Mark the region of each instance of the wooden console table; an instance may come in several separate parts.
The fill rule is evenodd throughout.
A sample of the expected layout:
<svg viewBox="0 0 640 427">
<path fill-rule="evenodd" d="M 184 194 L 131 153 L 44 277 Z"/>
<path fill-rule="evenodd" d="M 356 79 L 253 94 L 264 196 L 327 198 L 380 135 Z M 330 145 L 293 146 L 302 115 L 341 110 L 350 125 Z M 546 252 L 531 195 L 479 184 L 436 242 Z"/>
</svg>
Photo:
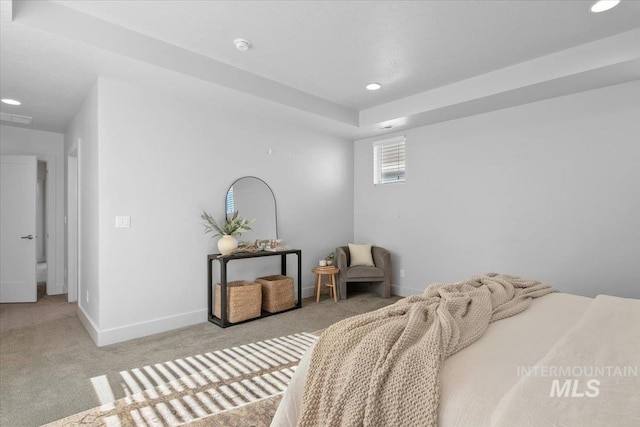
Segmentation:
<svg viewBox="0 0 640 427">
<path fill-rule="evenodd" d="M 237 253 L 230 255 L 218 257 L 221 254 L 209 254 L 207 257 L 208 275 L 208 320 L 213 323 L 223 328 L 292 310 L 302 308 L 302 295 L 301 250 L 297 249 L 289 249 L 275 252 L 267 251 L 263 251 L 252 253 Z M 297 255 L 298 286 L 297 303 L 293 308 L 276 313 L 270 313 L 262 310 L 261 316 L 256 318 L 247 320 L 243 322 L 232 323 L 227 320 L 227 265 L 230 261 L 272 256 L 281 256 L 281 275 L 287 275 L 287 255 L 292 254 Z M 219 261 L 220 265 L 220 280 L 221 290 L 220 294 L 221 298 L 220 303 L 220 318 L 214 315 L 213 310 L 213 261 Z"/>
</svg>

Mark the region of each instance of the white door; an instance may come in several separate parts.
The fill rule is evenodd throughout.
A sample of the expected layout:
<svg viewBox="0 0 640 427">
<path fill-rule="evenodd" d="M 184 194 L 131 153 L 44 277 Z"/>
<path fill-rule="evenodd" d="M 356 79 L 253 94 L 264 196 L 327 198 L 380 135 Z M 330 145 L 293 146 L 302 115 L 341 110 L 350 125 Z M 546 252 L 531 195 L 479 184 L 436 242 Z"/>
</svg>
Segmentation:
<svg viewBox="0 0 640 427">
<path fill-rule="evenodd" d="M 37 161 L 35 156 L 1 156 L 0 175 L 0 302 L 36 302 L 37 298 L 36 271 L 36 195 Z"/>
</svg>

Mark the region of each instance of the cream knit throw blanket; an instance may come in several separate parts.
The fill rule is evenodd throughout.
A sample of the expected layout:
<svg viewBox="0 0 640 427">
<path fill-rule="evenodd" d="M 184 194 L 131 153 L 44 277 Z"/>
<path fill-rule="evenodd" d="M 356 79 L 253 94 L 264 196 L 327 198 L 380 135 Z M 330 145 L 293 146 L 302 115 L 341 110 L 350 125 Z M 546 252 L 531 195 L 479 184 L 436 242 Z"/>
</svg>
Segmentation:
<svg viewBox="0 0 640 427">
<path fill-rule="evenodd" d="M 539 282 L 506 275 L 487 274 L 452 284 L 437 283 L 429 286 L 422 295 L 405 298 L 390 306 L 341 321 L 328 328 L 320 337 L 313 352 L 305 384 L 301 415 L 297 425 L 302 427 L 355 426 L 436 426 L 439 400 L 439 372 L 444 359 L 472 343 L 484 333 L 490 323 L 522 312 L 530 305 L 531 299 L 554 291 L 551 287 Z"/>
</svg>

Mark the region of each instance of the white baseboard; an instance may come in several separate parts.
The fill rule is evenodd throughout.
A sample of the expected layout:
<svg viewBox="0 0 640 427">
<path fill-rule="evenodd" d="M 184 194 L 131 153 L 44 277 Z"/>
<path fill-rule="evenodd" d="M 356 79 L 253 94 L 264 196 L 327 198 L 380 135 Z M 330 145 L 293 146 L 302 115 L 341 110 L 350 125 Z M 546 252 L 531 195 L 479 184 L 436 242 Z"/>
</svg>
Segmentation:
<svg viewBox="0 0 640 427">
<path fill-rule="evenodd" d="M 302 296 L 303 298 L 312 297 L 314 296 L 314 287 L 303 287 L 302 290 Z"/>
<path fill-rule="evenodd" d="M 205 322 L 207 321 L 207 310 L 203 309 L 181 314 L 125 326 L 109 329 L 99 331 L 97 343 L 98 346 L 103 346 L 138 338 L 172 330 Z"/>
<path fill-rule="evenodd" d="M 99 347 L 164 332 L 175 329 L 205 322 L 207 319 L 207 309 L 199 310 L 188 313 L 157 319 L 150 321 L 110 329 L 100 330 L 84 311 L 81 307 L 78 307 L 78 316 L 81 322 L 95 343 Z"/>
<path fill-rule="evenodd" d="M 82 324 L 85 328 L 94 342 L 98 345 L 99 339 L 99 330 L 95 324 L 86 313 L 78 303 L 77 311 L 78 317 Z"/>
<path fill-rule="evenodd" d="M 391 294 L 399 296 L 406 297 L 414 295 L 421 295 L 425 290 L 417 290 L 412 288 L 402 287 L 395 285 L 391 285 Z M 303 287 L 302 292 L 303 298 L 312 297 L 314 296 L 314 287 L 312 286 L 310 287 Z"/>
<path fill-rule="evenodd" d="M 100 330 L 80 306 L 78 308 L 78 316 L 81 322 L 97 346 L 103 346 L 164 332 L 175 329 L 205 322 L 207 321 L 207 310 L 205 309 L 177 315 L 124 326 L 116 328 Z M 302 298 L 314 297 L 314 286 L 302 287 Z"/>
<path fill-rule="evenodd" d="M 406 297 L 414 295 L 420 295 L 425 291 L 423 290 L 418 290 L 411 288 L 406 287 L 402 287 L 395 285 L 391 285 L 391 294 L 403 297 Z"/>
<path fill-rule="evenodd" d="M 414 295 L 421 295 L 425 290 L 418 290 L 411 288 L 404 287 L 400 287 L 396 285 L 391 285 L 391 294 L 398 296 L 406 297 Z M 302 292 L 303 298 L 314 297 L 314 287 L 303 287 Z"/>
</svg>

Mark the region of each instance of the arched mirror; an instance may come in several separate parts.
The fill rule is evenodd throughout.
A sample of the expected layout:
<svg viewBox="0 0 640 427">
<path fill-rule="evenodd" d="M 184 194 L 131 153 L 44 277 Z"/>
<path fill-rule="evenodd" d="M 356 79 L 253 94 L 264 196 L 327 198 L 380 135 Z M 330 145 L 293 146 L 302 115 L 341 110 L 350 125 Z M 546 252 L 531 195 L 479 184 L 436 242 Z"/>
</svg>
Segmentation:
<svg viewBox="0 0 640 427">
<path fill-rule="evenodd" d="M 238 178 L 230 187 L 226 195 L 225 204 L 225 211 L 228 218 L 237 210 L 241 217 L 247 219 L 256 219 L 251 226 L 252 230 L 242 234 L 239 239 L 245 242 L 252 242 L 256 240 L 278 239 L 277 228 L 277 222 L 276 203 L 274 193 L 266 182 L 257 177 L 249 176 Z"/>
</svg>

